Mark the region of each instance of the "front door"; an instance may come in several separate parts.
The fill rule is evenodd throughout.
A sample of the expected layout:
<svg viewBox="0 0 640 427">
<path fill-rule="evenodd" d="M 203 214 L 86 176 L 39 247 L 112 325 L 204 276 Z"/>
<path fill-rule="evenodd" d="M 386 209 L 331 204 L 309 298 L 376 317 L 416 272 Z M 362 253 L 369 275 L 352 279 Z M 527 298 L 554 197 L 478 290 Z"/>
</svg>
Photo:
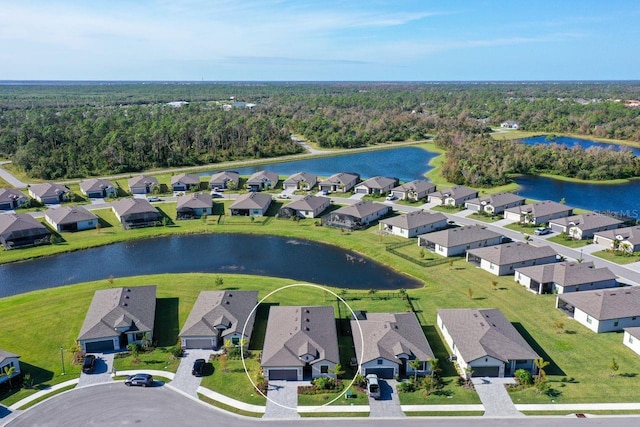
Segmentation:
<svg viewBox="0 0 640 427">
<path fill-rule="evenodd" d="M 307 381 L 312 379 L 312 368 L 310 364 L 308 362 L 303 368 L 303 380 Z"/>
<path fill-rule="evenodd" d="M 405 358 L 400 358 L 401 363 L 399 367 L 399 376 L 403 377 L 406 376 L 407 370 L 407 359 Z"/>
</svg>

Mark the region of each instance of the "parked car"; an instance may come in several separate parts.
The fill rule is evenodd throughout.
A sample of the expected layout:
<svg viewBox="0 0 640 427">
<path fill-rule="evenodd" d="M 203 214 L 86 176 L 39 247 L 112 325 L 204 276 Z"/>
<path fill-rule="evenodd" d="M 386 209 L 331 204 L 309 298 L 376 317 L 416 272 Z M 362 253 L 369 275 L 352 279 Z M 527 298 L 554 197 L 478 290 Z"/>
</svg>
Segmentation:
<svg viewBox="0 0 640 427">
<path fill-rule="evenodd" d="M 375 399 L 380 399 L 381 395 L 380 387 L 377 374 L 368 374 L 366 377 L 367 390 L 367 394 L 371 397 Z"/>
<path fill-rule="evenodd" d="M 96 357 L 97 356 L 90 354 L 86 355 L 83 362 L 82 371 L 84 373 L 91 373 L 93 372 L 95 367 Z"/>
<path fill-rule="evenodd" d="M 392 194 L 388 194 L 390 195 L 387 195 L 385 200 L 388 201 L 392 201 L 396 199 L 396 197 Z"/>
<path fill-rule="evenodd" d="M 535 235 L 545 235 L 551 233 L 551 229 L 550 229 L 546 227 L 538 227 L 534 232 Z"/>
<path fill-rule="evenodd" d="M 206 363 L 205 359 L 196 359 L 193 365 L 192 371 L 192 375 L 197 376 L 202 376 L 204 372 L 204 368 Z"/>
<path fill-rule="evenodd" d="M 124 382 L 126 386 L 140 386 L 145 387 L 153 385 L 153 379 L 152 375 L 148 374 L 136 374 L 134 375 L 128 376 Z"/>
<path fill-rule="evenodd" d="M 285 193 L 282 193 L 278 195 L 278 198 L 285 199 L 291 199 L 291 196 L 290 195 Z"/>
<path fill-rule="evenodd" d="M 221 194 L 216 192 L 212 192 L 211 195 L 212 198 L 222 198 L 225 197 Z"/>
<path fill-rule="evenodd" d="M 150 196 L 146 199 L 150 202 L 156 202 L 160 201 L 160 198 L 156 196 Z"/>
</svg>

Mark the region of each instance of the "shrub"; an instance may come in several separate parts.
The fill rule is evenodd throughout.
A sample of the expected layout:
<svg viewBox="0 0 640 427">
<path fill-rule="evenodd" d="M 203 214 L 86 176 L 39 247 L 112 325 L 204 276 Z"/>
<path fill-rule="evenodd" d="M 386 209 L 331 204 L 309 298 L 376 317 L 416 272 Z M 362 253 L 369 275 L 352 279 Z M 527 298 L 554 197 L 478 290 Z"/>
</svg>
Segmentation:
<svg viewBox="0 0 640 427">
<path fill-rule="evenodd" d="M 533 384 L 533 378 L 529 371 L 523 369 L 519 369 L 514 372 L 514 376 L 519 385 L 529 385 Z"/>
<path fill-rule="evenodd" d="M 170 348 L 170 352 L 174 357 L 178 358 L 183 356 L 184 354 L 184 350 L 180 344 L 176 344 L 176 345 Z"/>
<path fill-rule="evenodd" d="M 406 380 L 408 381 L 404 381 L 397 384 L 397 390 L 402 393 L 413 392 L 416 390 L 415 383 L 411 380 Z"/>
</svg>

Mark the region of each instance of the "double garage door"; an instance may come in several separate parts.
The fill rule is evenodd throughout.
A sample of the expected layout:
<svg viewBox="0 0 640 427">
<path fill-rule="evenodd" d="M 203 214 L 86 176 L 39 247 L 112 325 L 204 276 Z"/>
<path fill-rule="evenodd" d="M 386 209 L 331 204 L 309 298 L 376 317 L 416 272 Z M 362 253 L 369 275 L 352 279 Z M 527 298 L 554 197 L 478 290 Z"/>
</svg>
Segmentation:
<svg viewBox="0 0 640 427">
<path fill-rule="evenodd" d="M 474 377 L 498 377 L 500 368 L 498 367 L 484 366 L 486 367 L 472 367 L 473 374 L 471 375 Z"/>
<path fill-rule="evenodd" d="M 269 380 L 282 380 L 295 381 L 298 379 L 297 374 L 297 369 L 269 369 Z"/>
<path fill-rule="evenodd" d="M 111 338 L 110 340 L 99 341 L 87 343 L 85 343 L 86 353 L 99 353 L 111 351 L 115 350 L 114 342 Z"/>
<path fill-rule="evenodd" d="M 212 341 L 209 337 L 204 339 L 185 339 L 185 348 L 188 349 L 211 349 L 212 347 Z"/>
<path fill-rule="evenodd" d="M 372 374 L 376 374 L 379 378 L 386 379 L 393 379 L 394 377 L 394 368 L 366 368 L 365 371 L 365 375 Z"/>
</svg>

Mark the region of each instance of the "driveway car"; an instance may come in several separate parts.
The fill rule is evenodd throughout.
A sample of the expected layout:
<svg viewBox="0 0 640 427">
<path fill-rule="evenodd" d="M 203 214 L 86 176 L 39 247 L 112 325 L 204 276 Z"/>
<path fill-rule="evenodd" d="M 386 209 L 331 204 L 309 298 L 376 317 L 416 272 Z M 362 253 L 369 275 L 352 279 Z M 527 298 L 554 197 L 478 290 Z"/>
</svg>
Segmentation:
<svg viewBox="0 0 640 427">
<path fill-rule="evenodd" d="M 367 390 L 367 394 L 371 397 L 377 400 L 381 398 L 381 392 L 377 374 L 369 374 L 366 376 Z"/>
<path fill-rule="evenodd" d="M 160 201 L 160 198 L 156 196 L 151 196 L 146 199 L 150 202 L 156 202 Z"/>
<path fill-rule="evenodd" d="M 95 367 L 96 357 L 97 356 L 89 354 L 85 356 L 83 363 L 82 372 L 85 373 L 91 373 L 93 372 Z"/>
<path fill-rule="evenodd" d="M 152 375 L 148 374 L 136 374 L 134 375 L 128 376 L 124 382 L 126 386 L 140 386 L 145 387 L 153 385 L 153 379 Z"/>
<path fill-rule="evenodd" d="M 216 192 L 212 192 L 211 195 L 212 198 L 222 198 L 224 197 L 223 194 L 221 194 Z"/>
<path fill-rule="evenodd" d="M 388 201 L 392 201 L 396 199 L 396 197 L 392 194 L 390 194 L 386 196 L 385 200 Z"/>
<path fill-rule="evenodd" d="M 291 199 L 291 196 L 290 195 L 285 193 L 282 193 L 278 195 L 278 198 L 285 199 Z"/>
<path fill-rule="evenodd" d="M 551 229 L 550 229 L 546 227 L 538 227 L 534 232 L 535 235 L 545 235 L 551 233 Z"/>
<path fill-rule="evenodd" d="M 205 359 L 196 359 L 193 365 L 192 371 L 192 375 L 197 376 L 202 376 L 204 371 L 204 368 L 206 363 Z"/>
</svg>

